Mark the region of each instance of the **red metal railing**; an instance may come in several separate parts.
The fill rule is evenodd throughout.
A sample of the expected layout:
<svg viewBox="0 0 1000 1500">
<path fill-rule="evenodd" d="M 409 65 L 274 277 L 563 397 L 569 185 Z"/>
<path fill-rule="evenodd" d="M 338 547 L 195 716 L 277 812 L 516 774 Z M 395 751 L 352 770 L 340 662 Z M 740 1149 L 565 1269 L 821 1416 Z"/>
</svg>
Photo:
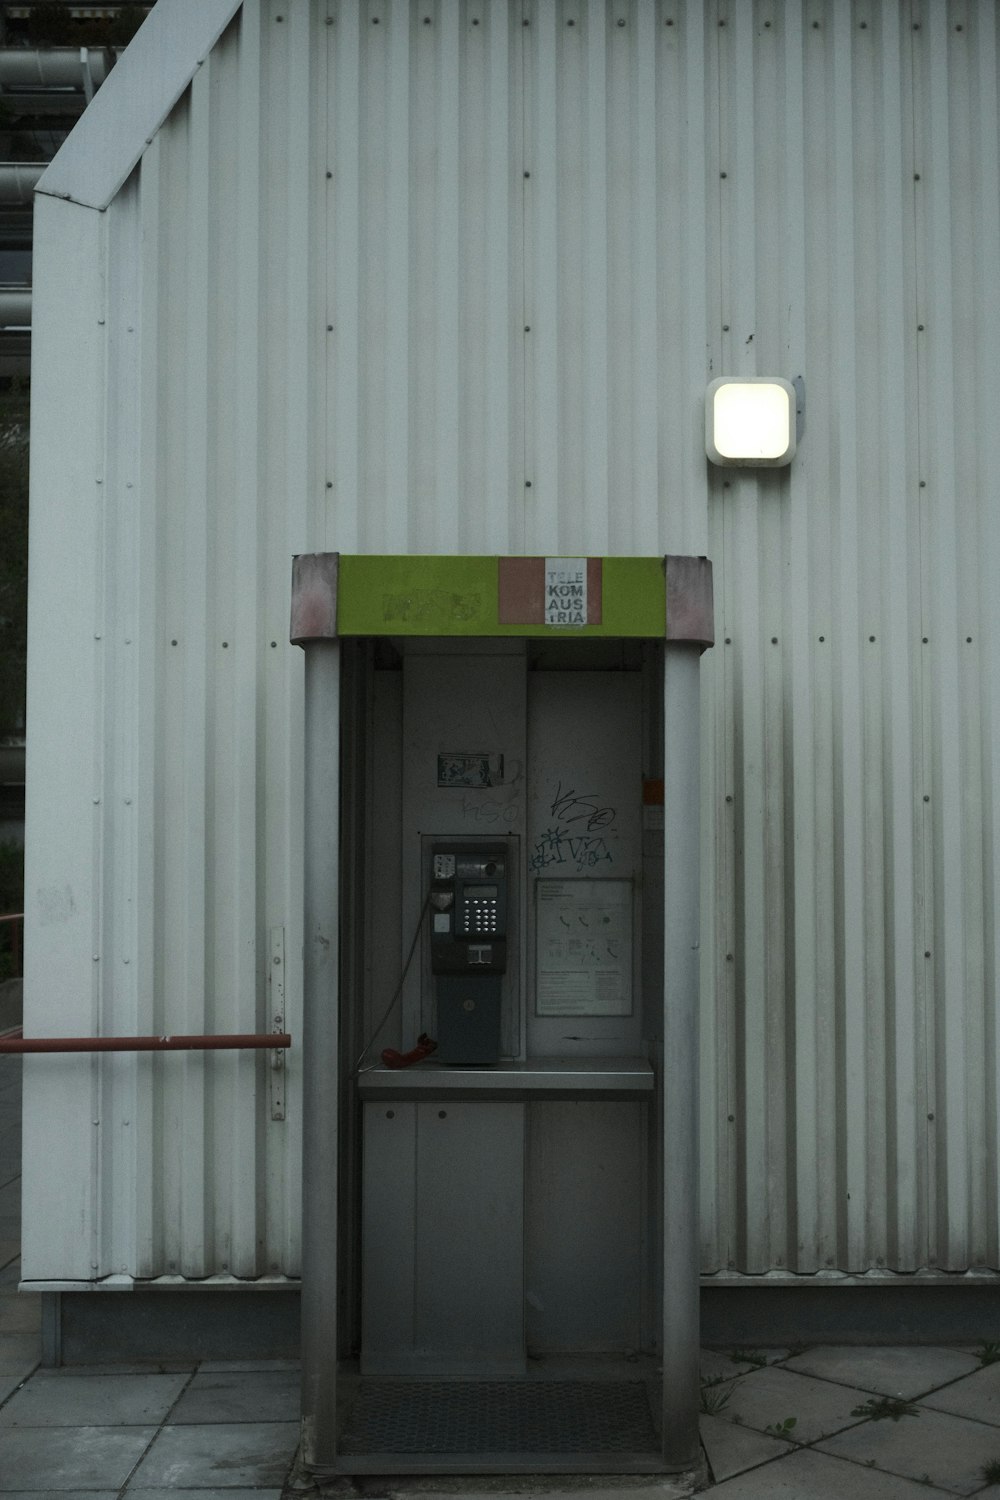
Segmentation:
<svg viewBox="0 0 1000 1500">
<path fill-rule="evenodd" d="M 6 977 L 21 977 L 23 973 L 23 929 L 24 917 L 23 913 L 0 915 L 0 939 L 9 932 L 10 942 L 9 950 L 12 957 L 12 972 Z M 0 952 L 4 945 L 0 941 Z"/>
<path fill-rule="evenodd" d="M 284 1033 L 139 1036 L 25 1038 L 19 1031 L 0 1039 L 0 1053 L 90 1053 L 97 1052 L 211 1050 L 288 1049 L 292 1044 L 291 1034 Z"/>
</svg>

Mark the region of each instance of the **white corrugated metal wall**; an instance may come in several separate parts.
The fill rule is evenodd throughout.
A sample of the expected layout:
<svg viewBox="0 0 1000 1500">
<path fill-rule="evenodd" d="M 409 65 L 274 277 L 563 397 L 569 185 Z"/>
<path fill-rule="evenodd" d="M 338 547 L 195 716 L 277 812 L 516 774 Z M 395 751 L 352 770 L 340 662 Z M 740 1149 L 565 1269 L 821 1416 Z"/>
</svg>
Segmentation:
<svg viewBox="0 0 1000 1500">
<path fill-rule="evenodd" d="M 96 473 L 80 525 L 98 599 L 94 645 L 66 662 L 41 628 L 35 665 L 95 702 L 82 742 L 95 764 L 40 809 L 46 769 L 38 757 L 36 828 L 76 828 L 73 856 L 86 896 L 76 941 L 29 961 L 29 1024 L 52 1030 L 241 1030 L 269 1026 L 271 930 L 299 953 L 300 655 L 286 645 L 289 559 L 297 551 L 709 553 L 716 567 L 717 647 L 704 658 L 703 1228 L 706 1271 L 1000 1267 L 995 920 L 1000 730 L 998 427 L 991 410 L 1000 319 L 998 38 L 994 0 L 655 0 L 247 0 L 105 216 L 49 198 L 38 210 L 39 277 L 64 282 L 73 228 L 93 266 L 83 294 L 103 323 L 73 331 L 94 381 L 86 417 Z M 293 1052 L 287 1120 L 270 1119 L 266 1061 L 241 1057 L 106 1060 L 70 1086 L 50 1062 L 29 1068 L 28 1148 L 73 1133 L 75 1153 L 55 1189 L 26 1178 L 26 1277 L 297 1272 L 298 1090 Z M 711 471 L 702 447 L 703 388 L 719 372 L 804 378 L 804 431 L 790 471 Z M 44 372 L 67 347 L 56 289 L 37 338 L 35 436 L 58 418 L 59 381 Z M 36 551 L 71 481 L 56 455 L 36 472 Z M 288 964 L 288 1026 L 298 1028 L 298 971 Z M 81 1207 L 70 1225 L 57 1196 L 72 1181 Z"/>
</svg>

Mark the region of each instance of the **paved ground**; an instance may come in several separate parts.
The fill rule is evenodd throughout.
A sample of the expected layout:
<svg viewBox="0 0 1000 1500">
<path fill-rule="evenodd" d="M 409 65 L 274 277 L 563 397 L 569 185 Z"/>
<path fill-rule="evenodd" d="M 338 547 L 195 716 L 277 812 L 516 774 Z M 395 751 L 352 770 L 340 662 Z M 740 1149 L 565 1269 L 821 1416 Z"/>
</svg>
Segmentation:
<svg viewBox="0 0 1000 1500">
<path fill-rule="evenodd" d="M 284 1362 L 205 1362 L 195 1365 L 40 1369 L 38 1298 L 18 1293 L 20 1220 L 20 1065 L 14 1058 L 0 1058 L 0 1500 L 118 1500 L 154 1500 L 168 1494 L 196 1500 L 277 1500 L 316 1492 L 294 1479 L 294 1461 L 298 1435 L 298 1370 Z M 717 1500 L 926 1500 L 930 1497 L 1000 1494 L 1000 1346 L 937 1347 L 706 1351 L 703 1360 L 705 1491 Z M 330 1494 L 444 1496 L 489 1494 L 493 1500 L 555 1491 L 578 1500 L 667 1500 L 691 1493 L 692 1484 L 578 1477 L 535 1484 L 527 1479 L 388 1481 L 343 1482 L 326 1490 Z"/>
</svg>

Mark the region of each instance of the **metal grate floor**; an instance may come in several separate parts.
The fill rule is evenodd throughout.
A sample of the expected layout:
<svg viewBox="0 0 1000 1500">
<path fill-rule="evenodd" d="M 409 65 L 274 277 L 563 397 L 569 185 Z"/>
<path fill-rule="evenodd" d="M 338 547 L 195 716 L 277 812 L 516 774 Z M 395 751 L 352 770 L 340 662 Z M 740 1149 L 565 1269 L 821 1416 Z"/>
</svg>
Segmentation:
<svg viewBox="0 0 1000 1500">
<path fill-rule="evenodd" d="M 412 1381 L 363 1379 L 339 1444 L 341 1454 L 491 1454 L 656 1453 L 658 1446 L 644 1381 L 499 1381 L 443 1380 Z"/>
</svg>

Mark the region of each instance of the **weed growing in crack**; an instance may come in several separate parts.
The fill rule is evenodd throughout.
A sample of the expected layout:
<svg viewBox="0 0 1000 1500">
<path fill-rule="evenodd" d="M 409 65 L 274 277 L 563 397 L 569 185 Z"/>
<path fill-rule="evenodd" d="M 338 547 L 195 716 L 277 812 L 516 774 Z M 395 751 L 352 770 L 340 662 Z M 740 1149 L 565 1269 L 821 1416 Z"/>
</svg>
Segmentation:
<svg viewBox="0 0 1000 1500">
<path fill-rule="evenodd" d="M 710 1377 L 700 1381 L 700 1409 L 703 1414 L 718 1415 L 726 1408 L 739 1381 L 727 1382 L 723 1376 Z"/>
<path fill-rule="evenodd" d="M 919 1411 L 912 1403 L 899 1398 L 885 1397 L 876 1397 L 852 1409 L 851 1415 L 868 1418 L 874 1421 L 889 1419 L 898 1422 L 903 1416 L 919 1416 Z"/>
</svg>

